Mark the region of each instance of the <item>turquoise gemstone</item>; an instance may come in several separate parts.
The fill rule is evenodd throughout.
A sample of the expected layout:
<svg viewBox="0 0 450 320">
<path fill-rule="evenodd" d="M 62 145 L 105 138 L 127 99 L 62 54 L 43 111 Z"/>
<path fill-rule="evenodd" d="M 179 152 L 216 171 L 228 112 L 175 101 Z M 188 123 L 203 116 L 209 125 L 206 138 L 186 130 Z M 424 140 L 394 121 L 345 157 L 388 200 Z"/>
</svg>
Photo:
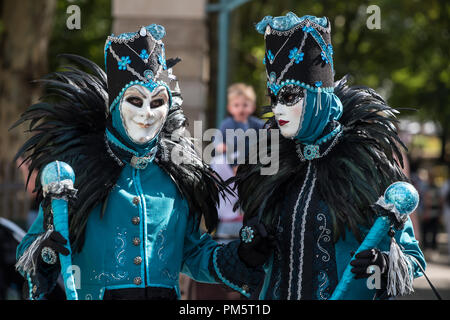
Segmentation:
<svg viewBox="0 0 450 320">
<path fill-rule="evenodd" d="M 65 162 L 57 161 L 53 161 L 45 166 L 41 174 L 41 183 L 44 187 L 52 183 L 59 182 L 66 180 L 70 180 L 75 181 L 75 174 L 71 166 Z"/>
<path fill-rule="evenodd" d="M 384 197 L 385 202 L 389 204 L 393 204 L 397 210 L 401 215 L 408 215 L 412 213 L 417 207 L 419 203 L 419 195 L 416 189 L 410 183 L 400 181 L 392 184 L 387 188 L 385 192 Z"/>
</svg>

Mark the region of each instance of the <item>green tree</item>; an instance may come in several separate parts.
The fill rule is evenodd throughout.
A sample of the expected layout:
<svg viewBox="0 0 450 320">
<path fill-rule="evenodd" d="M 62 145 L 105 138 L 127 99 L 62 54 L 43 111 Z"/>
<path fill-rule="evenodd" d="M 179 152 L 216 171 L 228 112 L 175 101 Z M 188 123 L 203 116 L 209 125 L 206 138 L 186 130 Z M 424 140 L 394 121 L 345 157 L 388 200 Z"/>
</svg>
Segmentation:
<svg viewBox="0 0 450 320">
<path fill-rule="evenodd" d="M 65 62 L 57 58 L 57 55 L 64 53 L 77 54 L 85 57 L 95 62 L 102 67 L 104 66 L 104 55 L 103 50 L 106 37 L 111 33 L 112 20 L 111 9 L 111 0 L 98 0 L 94 1 L 84 0 L 79 0 L 71 2 L 64 0 L 58 0 L 55 15 L 55 20 L 51 39 L 49 47 L 49 64 L 50 70 L 55 70 Z M 81 25 L 79 30 L 75 29 L 71 30 L 68 29 L 66 23 L 71 14 L 67 12 L 67 8 L 73 4 L 79 6 L 81 14 Z"/>
</svg>

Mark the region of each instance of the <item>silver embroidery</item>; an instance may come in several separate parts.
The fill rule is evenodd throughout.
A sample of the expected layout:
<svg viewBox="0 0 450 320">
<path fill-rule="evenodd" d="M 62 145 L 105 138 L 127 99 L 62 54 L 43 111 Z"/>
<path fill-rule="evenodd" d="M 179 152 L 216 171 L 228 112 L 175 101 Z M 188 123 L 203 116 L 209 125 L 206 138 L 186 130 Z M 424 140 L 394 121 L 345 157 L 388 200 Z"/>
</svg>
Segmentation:
<svg viewBox="0 0 450 320">
<path fill-rule="evenodd" d="M 319 226 L 319 231 L 320 229 L 321 233 L 317 240 L 317 245 L 319 249 L 324 255 L 322 255 L 322 261 L 327 262 L 330 260 L 330 255 L 327 250 L 324 249 L 320 244 L 321 241 L 325 242 L 329 242 L 331 239 L 331 230 L 326 228 L 326 217 L 323 213 L 319 213 L 317 216 L 317 220 L 319 221 L 323 221 L 323 225 Z"/>
<path fill-rule="evenodd" d="M 125 264 L 125 259 L 126 239 L 126 233 L 127 235 L 126 229 L 122 229 L 117 235 L 114 240 L 115 242 L 115 255 L 116 261 L 119 266 L 124 266 Z"/>
<path fill-rule="evenodd" d="M 279 76 L 276 81 L 276 84 L 279 85 L 285 74 L 294 63 L 295 59 L 295 55 L 281 72 Z M 305 33 L 302 39 L 302 41 L 299 47 L 298 52 L 301 52 L 305 43 L 308 33 Z"/>
<path fill-rule="evenodd" d="M 304 212 L 302 219 L 301 240 L 300 244 L 301 246 L 300 262 L 300 266 L 298 278 L 298 292 L 297 290 L 298 300 L 300 300 L 301 299 L 302 281 L 303 265 L 304 247 L 304 236 L 306 225 L 306 219 L 308 212 L 309 204 L 311 200 L 312 194 L 313 193 L 316 181 L 316 172 L 314 169 L 313 176 L 312 185 L 309 193 L 307 201 L 305 205 Z"/>
<path fill-rule="evenodd" d="M 322 271 L 320 271 L 318 278 L 320 284 L 319 285 L 317 297 L 320 300 L 326 300 L 329 298 L 329 294 L 324 294 L 324 291 L 328 288 L 329 282 L 326 272 Z"/>
<path fill-rule="evenodd" d="M 306 186 L 310 172 L 311 166 L 311 162 L 309 162 L 308 165 L 307 171 L 304 182 L 298 196 L 292 215 L 291 239 L 290 243 L 289 272 L 289 280 L 288 295 L 287 299 L 290 299 L 291 292 L 291 288 L 293 273 L 293 261 L 294 247 L 293 249 L 294 244 L 295 224 L 296 212 L 302 195 Z"/>
<path fill-rule="evenodd" d="M 126 256 L 126 237 L 127 233 L 125 228 L 120 229 L 117 226 L 117 234 L 114 240 L 114 255 L 116 263 L 117 264 L 113 267 L 117 270 L 113 273 L 107 272 L 103 272 L 95 276 L 94 278 L 99 281 L 104 278 L 108 282 L 112 280 L 120 280 L 124 279 L 128 276 L 128 272 L 124 270 L 120 270 L 119 268 L 125 266 Z"/>
<path fill-rule="evenodd" d="M 165 240 L 164 233 L 165 230 L 160 230 L 157 235 L 156 240 L 157 238 L 156 245 L 160 246 L 160 247 L 157 252 L 158 252 L 158 256 L 161 261 L 164 262 L 165 262 L 166 259 L 165 258 L 163 255 L 164 244 Z"/>
</svg>

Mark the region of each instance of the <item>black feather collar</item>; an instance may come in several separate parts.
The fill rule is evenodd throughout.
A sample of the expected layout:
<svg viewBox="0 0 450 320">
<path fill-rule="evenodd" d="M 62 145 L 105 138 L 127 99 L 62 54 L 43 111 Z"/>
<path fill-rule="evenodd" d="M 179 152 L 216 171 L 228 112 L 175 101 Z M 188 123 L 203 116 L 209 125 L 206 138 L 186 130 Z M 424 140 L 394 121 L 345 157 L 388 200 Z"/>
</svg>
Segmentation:
<svg viewBox="0 0 450 320">
<path fill-rule="evenodd" d="M 360 227 L 370 227 L 375 219 L 370 207 L 391 183 L 407 179 L 401 171 L 402 159 L 400 148 L 404 147 L 397 134 L 394 114 L 399 113 L 387 105 L 385 101 L 372 89 L 363 87 L 348 87 L 344 78 L 337 85 L 334 92 L 340 99 L 343 104 L 343 114 L 339 121 L 343 128 L 339 141 L 325 156 L 311 160 L 317 171 L 317 191 L 328 206 L 333 220 L 335 240 L 345 235 L 346 228 L 350 230 L 359 241 L 362 237 Z M 286 193 L 295 192 L 293 182 L 304 179 L 307 161 L 301 161 L 298 156 L 295 142 L 280 136 L 278 172 L 272 176 L 260 176 L 261 164 L 240 166 L 235 179 L 239 197 L 238 204 L 244 212 L 246 220 L 259 214 L 268 227 L 276 225 Z M 276 122 L 272 117 L 267 124 L 267 128 L 276 128 Z"/>
</svg>

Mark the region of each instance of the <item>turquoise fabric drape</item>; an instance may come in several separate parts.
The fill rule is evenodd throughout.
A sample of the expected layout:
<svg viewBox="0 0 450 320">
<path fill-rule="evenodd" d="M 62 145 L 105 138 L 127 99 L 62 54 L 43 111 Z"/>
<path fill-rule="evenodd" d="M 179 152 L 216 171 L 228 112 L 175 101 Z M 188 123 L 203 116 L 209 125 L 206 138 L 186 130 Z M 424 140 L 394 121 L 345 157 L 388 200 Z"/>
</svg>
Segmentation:
<svg viewBox="0 0 450 320">
<path fill-rule="evenodd" d="M 339 120 L 342 114 L 343 105 L 337 96 L 333 93 L 327 92 L 321 92 L 319 100 L 319 94 L 308 90 L 306 96 L 306 106 L 304 111 L 303 120 L 301 124 L 301 128 L 295 138 L 304 144 L 313 144 L 322 135 L 323 131 L 327 124 L 334 120 Z"/>
</svg>

